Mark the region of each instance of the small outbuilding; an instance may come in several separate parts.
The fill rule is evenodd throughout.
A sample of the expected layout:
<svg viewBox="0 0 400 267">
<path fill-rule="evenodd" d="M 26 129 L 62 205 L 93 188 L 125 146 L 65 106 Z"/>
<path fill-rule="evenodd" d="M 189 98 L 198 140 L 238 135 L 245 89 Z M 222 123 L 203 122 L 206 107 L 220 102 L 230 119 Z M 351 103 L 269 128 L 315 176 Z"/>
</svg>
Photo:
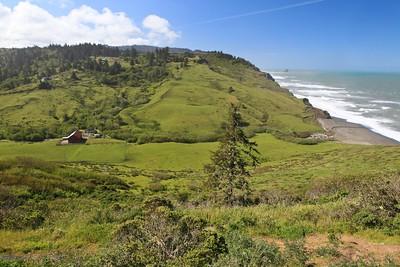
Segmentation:
<svg viewBox="0 0 400 267">
<path fill-rule="evenodd" d="M 78 130 L 76 130 L 69 135 L 65 137 L 63 137 L 60 143 L 61 145 L 72 144 L 80 144 L 85 143 L 87 139 L 83 137 L 83 135 L 82 131 Z"/>
</svg>

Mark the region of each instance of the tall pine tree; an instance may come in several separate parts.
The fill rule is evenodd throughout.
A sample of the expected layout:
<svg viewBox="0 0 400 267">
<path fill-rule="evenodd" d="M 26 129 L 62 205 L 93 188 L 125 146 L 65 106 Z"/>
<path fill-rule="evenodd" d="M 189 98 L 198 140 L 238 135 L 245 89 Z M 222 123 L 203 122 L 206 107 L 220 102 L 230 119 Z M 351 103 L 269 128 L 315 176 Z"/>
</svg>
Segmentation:
<svg viewBox="0 0 400 267">
<path fill-rule="evenodd" d="M 237 104 L 231 104 L 228 121 L 225 135 L 221 142 L 217 151 L 212 154 L 212 163 L 205 166 L 205 170 L 209 175 L 208 184 L 218 198 L 222 198 L 223 202 L 228 205 L 241 204 L 248 202 L 250 193 L 248 178 L 250 174 L 249 168 L 257 166 L 259 163 L 258 155 L 259 153 L 256 148 L 257 144 L 249 140 L 243 131 L 244 122 L 240 113 L 240 106 Z"/>
</svg>

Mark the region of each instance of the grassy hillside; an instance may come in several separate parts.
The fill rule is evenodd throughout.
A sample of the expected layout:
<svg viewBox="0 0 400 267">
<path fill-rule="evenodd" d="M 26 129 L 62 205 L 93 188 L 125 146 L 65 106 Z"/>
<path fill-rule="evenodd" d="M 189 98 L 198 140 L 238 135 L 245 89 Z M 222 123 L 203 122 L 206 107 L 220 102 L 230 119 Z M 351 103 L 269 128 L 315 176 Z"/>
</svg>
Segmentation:
<svg viewBox="0 0 400 267">
<path fill-rule="evenodd" d="M 115 239 L 119 230 L 133 220 L 145 218 L 147 225 L 155 220 L 165 220 L 163 213 L 154 213 L 152 218 L 146 217 L 144 204 L 152 197 L 172 200 L 176 219 L 183 214 L 192 220 L 203 220 L 225 238 L 229 253 L 222 253 L 214 266 L 235 266 L 237 260 L 248 262 L 252 260 L 263 262 L 259 250 L 271 251 L 265 260 L 280 259 L 274 266 L 305 266 L 302 261 L 317 263 L 317 266 L 349 266 L 340 264 L 363 264 L 367 266 L 388 263 L 384 255 L 391 255 L 397 262 L 396 253 L 400 251 L 399 229 L 397 211 L 400 153 L 399 147 L 387 147 L 346 145 L 330 142 L 308 146 L 281 141 L 270 134 L 260 134 L 253 139 L 258 143 L 263 163 L 254 172 L 250 181 L 255 203 L 248 207 L 217 207 L 209 204 L 207 190 L 204 186 L 203 164 L 209 161 L 210 152 L 216 149 L 217 143 L 184 144 L 180 143 L 132 144 L 114 140 L 96 140 L 86 145 L 56 146 L 54 141 L 35 143 L 26 143 L 5 141 L 0 143 L 0 197 L 2 212 L 9 212 L 0 230 L 0 254 L 9 259 L 23 260 L 30 264 L 57 266 L 74 263 L 85 266 L 103 266 L 105 260 L 129 260 L 115 252 L 122 251 Z M 46 162 L 24 158 L 12 159 L 19 156 L 28 156 L 53 161 Z M 358 260 L 347 256 L 353 249 L 359 249 Z M 12 207 L 4 203 L 6 199 L 17 199 Z M 243 258 L 242 250 L 250 252 L 251 258 Z M 167 224 L 156 227 L 171 227 Z"/>
<path fill-rule="evenodd" d="M 0 137 L 16 140 L 38 140 L 63 136 L 74 128 L 95 128 L 116 138 L 140 143 L 172 141 L 187 142 L 214 141 L 221 136 L 229 102 L 242 102 L 242 113 L 248 123 L 247 132 L 251 134 L 267 130 L 282 132 L 286 134 L 320 131 L 319 126 L 315 123 L 312 111 L 306 109 L 302 101 L 293 97 L 247 61 L 220 53 L 191 53 L 172 55 L 162 58 L 149 59 L 149 54 L 132 57 L 122 54 L 116 57 L 86 58 L 79 60 L 68 67 L 59 62 L 61 56 L 49 48 L 51 52 L 41 52 L 51 59 L 44 59 L 38 56 L 33 58 L 29 67 L 47 65 L 48 72 L 37 70 L 37 74 L 19 82 L 13 82 L 11 88 L 9 83 L 20 76 L 6 79 L 0 83 L 0 110 L 1 126 Z M 49 80 L 42 83 L 42 76 Z"/>
</svg>

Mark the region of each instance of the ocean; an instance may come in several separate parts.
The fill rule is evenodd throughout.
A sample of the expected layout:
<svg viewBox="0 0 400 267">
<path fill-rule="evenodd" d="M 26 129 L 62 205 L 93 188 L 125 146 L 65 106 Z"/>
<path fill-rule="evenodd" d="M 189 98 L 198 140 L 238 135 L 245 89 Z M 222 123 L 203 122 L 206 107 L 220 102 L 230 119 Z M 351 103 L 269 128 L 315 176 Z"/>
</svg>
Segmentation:
<svg viewBox="0 0 400 267">
<path fill-rule="evenodd" d="M 316 107 L 327 111 L 333 116 L 347 120 L 347 121 L 360 124 L 378 133 L 396 140 L 400 142 L 400 73 L 346 72 L 308 71 L 291 71 L 285 72 L 271 71 L 270 73 L 281 86 L 290 90 L 297 98 L 308 98 L 311 104 Z"/>
</svg>

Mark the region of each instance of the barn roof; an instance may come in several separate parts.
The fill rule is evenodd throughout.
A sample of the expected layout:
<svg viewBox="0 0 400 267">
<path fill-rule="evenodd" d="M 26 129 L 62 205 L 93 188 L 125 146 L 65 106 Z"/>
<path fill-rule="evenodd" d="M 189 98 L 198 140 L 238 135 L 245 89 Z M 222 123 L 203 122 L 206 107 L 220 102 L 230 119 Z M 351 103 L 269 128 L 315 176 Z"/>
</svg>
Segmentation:
<svg viewBox="0 0 400 267">
<path fill-rule="evenodd" d="M 68 139 L 73 136 L 76 135 L 74 134 L 80 130 L 75 130 L 75 131 L 71 133 L 71 134 L 66 137 L 63 137 L 63 139 Z"/>
</svg>

